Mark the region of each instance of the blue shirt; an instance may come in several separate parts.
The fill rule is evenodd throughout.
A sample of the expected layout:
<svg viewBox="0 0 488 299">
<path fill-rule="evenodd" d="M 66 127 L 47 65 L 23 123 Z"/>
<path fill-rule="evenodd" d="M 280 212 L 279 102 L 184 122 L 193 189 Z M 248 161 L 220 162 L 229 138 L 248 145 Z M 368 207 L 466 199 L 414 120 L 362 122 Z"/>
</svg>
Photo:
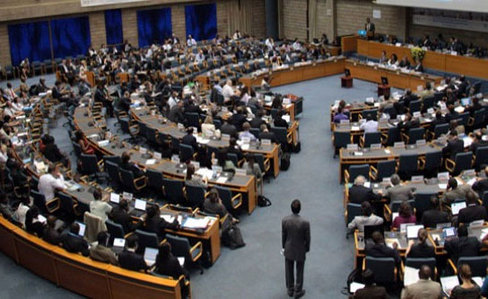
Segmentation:
<svg viewBox="0 0 488 299">
<path fill-rule="evenodd" d="M 343 113 L 341 112 L 342 113 L 338 113 L 334 116 L 333 121 L 335 123 L 340 123 L 341 120 L 349 120 L 349 117 Z"/>
</svg>

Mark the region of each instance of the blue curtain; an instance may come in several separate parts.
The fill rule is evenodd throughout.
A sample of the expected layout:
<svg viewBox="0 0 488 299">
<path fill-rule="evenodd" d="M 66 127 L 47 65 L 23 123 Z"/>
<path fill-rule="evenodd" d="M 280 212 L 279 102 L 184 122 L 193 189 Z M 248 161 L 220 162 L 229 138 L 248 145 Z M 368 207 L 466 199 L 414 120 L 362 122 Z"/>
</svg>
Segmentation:
<svg viewBox="0 0 488 299">
<path fill-rule="evenodd" d="M 8 31 L 12 64 L 18 66 L 23 59 L 28 58 L 31 62 L 36 61 L 41 61 L 51 58 L 51 53 L 49 39 L 49 26 L 47 21 L 20 24 L 8 25 Z"/>
<path fill-rule="evenodd" d="M 216 5 L 214 2 L 213 4 L 195 5 L 189 5 L 185 6 L 185 10 L 186 30 L 187 35 L 191 34 L 194 39 L 198 41 L 202 40 L 206 40 L 215 38 L 217 31 L 217 14 Z"/>
<path fill-rule="evenodd" d="M 58 19 L 51 21 L 52 43 L 55 58 L 60 58 L 68 56 L 74 57 L 81 54 L 85 56 L 91 43 L 89 20 L 87 16 L 83 17 L 79 17 Z"/>
<path fill-rule="evenodd" d="M 122 24 L 121 9 L 116 9 L 114 10 L 105 10 L 105 18 L 106 40 L 107 44 L 110 45 L 120 44 L 123 43 L 123 31 Z"/>
<path fill-rule="evenodd" d="M 171 9 L 169 8 L 161 8 L 163 9 L 149 10 L 143 10 L 137 11 L 138 35 L 139 47 L 144 47 L 150 45 L 154 43 L 161 43 L 167 38 L 171 36 L 172 32 Z"/>
</svg>

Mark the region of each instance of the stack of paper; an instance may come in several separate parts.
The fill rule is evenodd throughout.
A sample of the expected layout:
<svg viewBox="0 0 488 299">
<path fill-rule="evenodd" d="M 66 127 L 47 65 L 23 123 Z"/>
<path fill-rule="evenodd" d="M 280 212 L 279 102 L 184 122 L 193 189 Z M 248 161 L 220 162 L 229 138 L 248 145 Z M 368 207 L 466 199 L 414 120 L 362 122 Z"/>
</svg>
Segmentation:
<svg viewBox="0 0 488 299">
<path fill-rule="evenodd" d="M 187 220 L 183 223 L 183 226 L 187 228 L 200 229 L 205 229 L 207 226 L 209 222 L 210 221 L 206 218 L 197 218 L 189 217 L 185 219 Z"/>
<path fill-rule="evenodd" d="M 160 214 L 160 218 L 164 219 L 165 221 L 169 223 L 173 223 L 175 219 L 175 217 L 171 215 L 166 214 L 162 214 L 161 216 Z"/>
</svg>

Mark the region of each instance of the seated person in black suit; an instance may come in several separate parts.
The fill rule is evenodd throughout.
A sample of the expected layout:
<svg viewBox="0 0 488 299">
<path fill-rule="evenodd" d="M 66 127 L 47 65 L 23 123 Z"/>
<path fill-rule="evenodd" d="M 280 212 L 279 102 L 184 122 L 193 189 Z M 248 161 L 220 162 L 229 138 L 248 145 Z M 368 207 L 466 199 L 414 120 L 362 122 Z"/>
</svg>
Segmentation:
<svg viewBox="0 0 488 299">
<path fill-rule="evenodd" d="M 264 111 L 261 109 L 262 110 L 258 110 L 255 117 L 249 122 L 252 128 L 260 128 L 263 124 L 267 123 L 262 119 L 264 115 Z"/>
<path fill-rule="evenodd" d="M 129 214 L 129 207 L 128 203 L 126 199 L 121 199 L 118 205 L 114 206 L 109 215 L 109 218 L 114 222 L 118 224 L 122 225 L 125 234 L 126 234 L 133 231 L 137 228 L 138 225 L 132 222 L 132 218 Z"/>
<path fill-rule="evenodd" d="M 447 212 L 443 211 L 440 210 L 440 201 L 438 197 L 436 196 L 432 196 L 430 200 L 431 208 L 431 209 L 424 211 L 422 215 L 421 223 L 427 228 L 436 228 L 436 225 L 440 223 L 446 223 L 450 222 L 449 215 Z"/>
<path fill-rule="evenodd" d="M 422 229 L 418 230 L 418 242 L 417 244 L 412 240 L 409 241 L 408 247 L 406 251 L 406 255 L 407 257 L 416 258 L 422 258 L 435 257 L 435 252 L 434 247 L 429 245 L 426 241 L 428 237 L 427 231 L 425 229 Z"/>
<path fill-rule="evenodd" d="M 229 146 L 227 151 L 228 155 L 230 153 L 236 154 L 239 161 L 243 159 L 243 155 L 242 151 L 240 147 L 237 143 L 237 139 L 233 137 L 231 137 L 229 141 Z M 236 166 L 237 168 L 237 165 Z"/>
<path fill-rule="evenodd" d="M 44 226 L 43 240 L 51 244 L 55 245 L 59 245 L 61 242 L 61 235 L 60 231 L 56 229 L 56 217 L 52 215 L 49 215 L 47 219 L 47 223 L 45 227 Z"/>
<path fill-rule="evenodd" d="M 401 261 L 399 254 L 397 250 L 398 244 L 393 242 L 393 248 L 388 247 L 385 243 L 383 235 L 380 232 L 376 231 L 372 233 L 372 237 L 374 244 L 366 246 L 365 251 L 366 256 L 377 257 L 393 257 L 397 265 L 399 265 Z"/>
<path fill-rule="evenodd" d="M 83 256 L 89 256 L 89 247 L 87 241 L 82 238 L 79 234 L 80 227 L 78 223 L 73 222 L 68 233 L 62 235 L 61 240 L 63 248 L 69 252 L 74 253 L 82 253 Z"/>
<path fill-rule="evenodd" d="M 156 260 L 156 265 L 155 272 L 162 275 L 170 276 L 174 279 L 178 279 L 181 275 L 185 276 L 185 280 L 189 278 L 189 272 L 181 266 L 178 260 L 171 252 L 171 246 L 167 241 L 159 247 L 159 251 Z M 184 299 L 188 294 L 188 288 L 182 284 L 182 295 Z"/>
<path fill-rule="evenodd" d="M 364 185 L 366 181 L 365 177 L 361 175 L 360 175 L 355 178 L 353 186 L 349 189 L 349 202 L 361 204 L 363 201 L 367 201 L 371 202 L 376 201 L 381 199 L 381 195 L 377 194 L 375 194 L 371 188 L 368 188 L 364 186 Z"/>
<path fill-rule="evenodd" d="M 488 166 L 485 166 L 484 171 L 485 177 L 486 178 L 477 180 L 472 186 L 472 189 L 477 192 L 480 197 L 482 197 L 484 192 L 487 191 L 488 191 Z"/>
<path fill-rule="evenodd" d="M 488 142 L 485 141 L 481 138 L 483 137 L 481 132 L 478 132 L 474 134 L 474 138 L 472 143 L 469 148 L 470 151 L 474 153 L 472 154 L 476 154 L 476 152 L 479 147 L 483 147 L 488 146 Z"/>
<path fill-rule="evenodd" d="M 443 124 L 447 123 L 446 122 L 446 120 L 443 116 L 441 110 L 437 110 L 435 116 L 436 117 L 432 120 L 431 127 L 433 129 L 434 129 L 436 125 Z"/>
<path fill-rule="evenodd" d="M 246 120 L 246 114 L 245 109 L 241 106 L 240 106 L 236 108 L 236 113 L 231 116 L 229 120 L 229 123 L 235 126 L 235 127 L 239 132 L 242 131 L 242 126 Z"/>
<path fill-rule="evenodd" d="M 121 157 L 121 161 L 120 168 L 128 171 L 132 171 L 133 175 L 134 175 L 134 179 L 136 179 L 145 175 L 144 171 L 142 170 L 137 166 L 134 163 L 130 162 L 130 152 L 127 151 L 123 153 Z"/>
<path fill-rule="evenodd" d="M 144 257 L 136 252 L 138 246 L 136 234 L 131 236 L 126 239 L 126 246 L 124 250 L 119 254 L 118 259 L 119 265 L 123 268 L 130 270 L 137 271 L 143 270 L 146 271 L 148 267 L 145 262 Z"/>
<path fill-rule="evenodd" d="M 187 133 L 182 139 L 181 143 L 184 144 L 192 146 L 192 147 L 196 152 L 198 149 L 198 145 L 196 137 L 193 134 L 193 129 L 192 127 L 188 127 L 186 130 L 186 134 Z"/>
<path fill-rule="evenodd" d="M 279 109 L 274 119 L 274 126 L 277 127 L 284 127 L 288 129 L 288 125 L 287 121 L 282 118 L 284 114 L 283 110 L 281 109 Z"/>
<path fill-rule="evenodd" d="M 448 141 L 447 145 L 443 148 L 442 152 L 444 157 L 447 157 L 453 160 L 454 160 L 457 153 L 462 153 L 464 150 L 464 144 L 463 140 L 458 138 L 458 134 L 456 130 L 451 130 L 450 135 L 449 133 Z"/>
<path fill-rule="evenodd" d="M 26 213 L 25 218 L 25 227 L 26 231 L 32 234 L 34 234 L 41 238 L 42 238 L 44 230 L 44 224 L 38 220 L 39 212 L 39 208 L 38 210 L 37 206 L 33 205 Z"/>
<path fill-rule="evenodd" d="M 163 240 L 165 236 L 165 228 L 172 229 L 178 229 L 179 225 L 175 217 L 174 223 L 167 223 L 164 219 L 160 217 L 160 211 L 159 207 L 156 203 L 155 205 L 149 205 L 146 209 L 147 216 L 141 228 L 145 231 L 155 233 L 157 234 L 160 240 Z"/>
<path fill-rule="evenodd" d="M 461 225 L 457 231 L 457 237 L 454 237 L 445 241 L 444 247 L 447 252 L 449 257 L 456 263 L 459 257 L 467 257 L 478 256 L 481 247 L 481 243 L 476 237 L 472 236 L 468 236 L 468 229 L 466 225 Z"/>
<path fill-rule="evenodd" d="M 467 207 L 460 210 L 458 217 L 458 224 L 465 224 L 467 225 L 472 222 L 478 220 L 488 220 L 487 212 L 485 207 L 478 205 L 478 201 L 476 196 L 474 192 L 468 191 L 466 194 Z"/>
<path fill-rule="evenodd" d="M 259 138 L 260 140 L 267 139 L 271 140 L 272 143 L 278 143 L 278 140 L 277 140 L 275 135 L 274 132 L 270 132 L 267 124 L 262 124 L 260 128 L 261 128 L 261 133 L 260 131 Z"/>
<path fill-rule="evenodd" d="M 236 126 L 230 123 L 228 119 L 223 119 L 223 123 L 220 128 L 221 134 L 226 134 L 232 137 L 237 137 L 237 130 Z"/>
<path fill-rule="evenodd" d="M 365 284 L 364 288 L 357 290 L 352 297 L 354 299 L 369 299 L 373 298 L 378 299 L 385 299 L 389 298 L 385 288 L 381 286 L 377 286 L 374 281 L 374 272 L 369 269 L 365 269 L 362 274 L 363 283 Z"/>
</svg>

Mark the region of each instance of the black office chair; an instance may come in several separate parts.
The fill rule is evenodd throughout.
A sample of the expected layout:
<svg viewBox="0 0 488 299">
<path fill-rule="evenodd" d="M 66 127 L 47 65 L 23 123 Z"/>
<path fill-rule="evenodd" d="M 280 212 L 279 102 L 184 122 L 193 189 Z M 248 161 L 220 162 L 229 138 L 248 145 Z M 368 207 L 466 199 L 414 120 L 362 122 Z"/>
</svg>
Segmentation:
<svg viewBox="0 0 488 299">
<path fill-rule="evenodd" d="M 416 101 L 411 101 L 409 105 L 409 111 L 412 115 L 415 112 L 421 111 L 422 104 L 422 100 L 414 100 Z"/>
<path fill-rule="evenodd" d="M 164 194 L 163 189 L 163 176 L 162 172 L 149 169 L 146 170 L 146 175 L 148 179 L 147 184 L 150 189 L 157 197 L 157 198 L 162 199 Z"/>
<path fill-rule="evenodd" d="M 226 208 L 232 215 L 236 215 L 236 214 L 238 210 L 242 205 L 243 201 L 242 195 L 241 193 L 237 193 L 237 194 L 233 196 L 231 190 L 227 188 L 219 186 L 214 186 L 217 190 L 222 201 L 222 203 Z"/>
<path fill-rule="evenodd" d="M 75 155 L 78 158 L 80 158 L 82 152 L 81 147 L 77 142 L 72 141 L 72 144 Z"/>
<path fill-rule="evenodd" d="M 60 214 L 60 218 L 61 218 L 69 223 L 73 222 L 76 218 L 77 217 L 81 215 L 81 214 L 77 208 L 78 204 L 73 200 L 72 196 L 60 191 L 59 190 L 56 194 L 56 196 L 60 202 L 60 206 L 59 210 Z"/>
<path fill-rule="evenodd" d="M 184 183 L 183 181 L 166 178 L 163 179 L 164 192 L 166 199 L 171 203 L 178 204 L 176 203 L 186 206 L 188 205 L 184 194 L 185 190 Z"/>
<path fill-rule="evenodd" d="M 129 119 L 124 118 L 120 118 L 119 121 L 122 132 L 131 136 L 129 139 L 131 142 L 136 143 L 140 142 L 141 140 L 138 136 L 140 132 L 140 128 L 138 124 L 131 124 Z"/>
<path fill-rule="evenodd" d="M 159 147 L 162 143 L 159 139 L 159 136 L 158 131 L 150 127 L 146 126 L 145 131 L 145 136 L 147 141 L 150 145 L 155 147 Z"/>
<path fill-rule="evenodd" d="M 453 175 L 458 175 L 464 170 L 471 169 L 472 167 L 472 162 L 473 154 L 470 150 L 469 152 L 457 153 L 455 157 L 455 160 L 453 162 L 450 158 L 445 159 L 445 168 Z"/>
<path fill-rule="evenodd" d="M 107 161 L 109 161 L 113 163 L 114 163 L 119 166 L 121 163 L 121 157 L 119 156 L 115 156 L 117 155 L 112 156 L 104 155 L 103 158 L 104 164 Z"/>
<path fill-rule="evenodd" d="M 406 144 L 414 144 L 419 140 L 425 139 L 425 129 L 423 128 L 412 128 L 408 130 L 408 135 L 403 134 L 404 140 Z"/>
<path fill-rule="evenodd" d="M 485 117 L 486 111 L 485 113 L 486 108 L 484 108 L 474 111 L 473 117 L 468 121 L 468 125 L 474 129 L 477 129 L 482 127 L 485 121 Z"/>
<path fill-rule="evenodd" d="M 125 238 L 125 234 L 123 226 L 121 224 L 117 223 L 114 222 L 109 219 L 107 219 L 105 223 L 107 228 L 107 231 L 109 234 L 110 235 L 109 244 L 113 244 L 113 240 L 116 238 L 120 238 L 124 239 Z"/>
<path fill-rule="evenodd" d="M 185 162 L 189 160 L 193 160 L 195 157 L 195 155 L 193 147 L 189 145 L 185 144 L 179 144 L 180 161 L 183 162 Z"/>
<path fill-rule="evenodd" d="M 436 260 L 434 257 L 426 258 L 418 258 L 406 257 L 405 262 L 405 266 L 412 267 L 410 268 L 420 269 L 422 266 L 427 265 L 431 270 L 431 278 L 434 282 L 436 279 L 436 275 L 437 271 L 436 266 Z"/>
<path fill-rule="evenodd" d="M 369 178 L 370 168 L 369 164 L 362 164 L 360 165 L 350 165 L 348 169 L 344 170 L 344 179 L 346 183 L 353 183 L 357 176 L 361 175 L 365 177 L 367 181 Z"/>
<path fill-rule="evenodd" d="M 445 135 L 448 133 L 449 129 L 449 124 L 447 123 L 442 123 L 444 124 L 439 124 L 435 125 L 434 129 L 430 133 L 431 140 L 432 139 L 436 139 L 440 137 L 441 135 Z"/>
<path fill-rule="evenodd" d="M 436 176 L 442 163 L 442 151 L 438 150 L 440 151 L 430 152 L 426 153 L 424 157 L 419 158 L 420 165 L 420 169 L 422 170 L 425 177 L 431 177 Z"/>
<path fill-rule="evenodd" d="M 384 178 L 388 178 L 392 175 L 396 173 L 396 169 L 397 165 L 395 160 L 387 160 L 385 161 L 379 161 L 375 168 L 372 164 L 370 167 L 370 176 L 372 180 L 381 182 Z"/>
<path fill-rule="evenodd" d="M 138 178 L 134 178 L 134 175 L 132 171 L 127 170 L 123 169 L 119 169 L 120 176 L 120 180 L 124 191 L 132 193 L 139 193 L 143 191 L 147 184 L 147 177 L 143 176 L 142 176 Z"/>
<path fill-rule="evenodd" d="M 341 132 L 335 131 L 334 133 L 334 137 L 333 141 L 335 149 L 334 157 L 335 156 L 339 153 L 340 148 L 346 148 L 348 144 L 352 143 L 352 140 L 350 132 Z"/>
<path fill-rule="evenodd" d="M 422 104 L 422 110 L 426 111 L 427 109 L 435 107 L 434 106 L 435 98 L 432 94 L 432 96 L 427 96 L 422 99 L 423 103 Z"/>
<path fill-rule="evenodd" d="M 423 212 L 430 209 L 431 207 L 430 198 L 431 200 L 432 196 L 436 196 L 437 194 L 438 193 L 426 192 L 427 193 L 421 192 L 416 192 L 415 195 L 414 200 L 414 204 L 416 212 L 416 219 L 421 220 L 422 218 Z"/>
<path fill-rule="evenodd" d="M 378 110 L 376 109 L 371 109 L 369 110 L 363 110 L 361 113 L 361 115 L 363 119 L 367 119 L 368 116 L 371 116 L 372 119 L 376 121 L 377 120 Z"/>
<path fill-rule="evenodd" d="M 365 133 L 363 138 L 363 136 L 360 137 L 360 145 L 365 148 L 371 146 L 371 144 L 381 144 L 381 132 L 373 132 L 369 133 Z"/>
<path fill-rule="evenodd" d="M 108 173 L 110 186 L 115 190 L 117 191 L 120 189 L 121 185 L 119 167 L 119 165 L 111 161 L 107 160 L 104 162 L 106 172 Z"/>
<path fill-rule="evenodd" d="M 235 167 L 241 167 L 241 166 L 243 162 L 244 161 L 239 161 L 238 159 L 238 155 L 235 153 L 227 153 L 227 158 L 233 163 Z"/>
<path fill-rule="evenodd" d="M 187 121 L 188 126 L 193 127 L 199 128 L 200 130 L 200 118 L 198 113 L 191 113 L 187 112 L 186 114 L 185 112 L 185 117 Z"/>
<path fill-rule="evenodd" d="M 458 268 L 463 264 L 467 264 L 470 266 L 473 278 L 474 277 L 485 277 L 487 272 L 486 271 L 488 262 L 487 261 L 487 257 L 485 256 L 476 256 L 474 257 L 460 257 L 458 260 L 457 264 Z M 452 267 L 453 265 L 452 260 L 448 260 Z"/>
<path fill-rule="evenodd" d="M 397 270 L 394 257 L 376 257 L 366 256 L 364 260 L 363 270 L 370 269 L 374 274 L 374 279 L 375 283 L 382 285 L 390 285 L 395 283 L 397 275 Z"/>
<path fill-rule="evenodd" d="M 155 248 L 159 248 L 159 247 L 161 243 L 159 240 L 158 236 L 156 233 L 148 232 L 141 230 L 137 229 L 136 228 L 135 233 L 138 238 L 138 246 L 139 244 L 138 251 L 140 252 L 144 252 L 145 247 Z"/>
<path fill-rule="evenodd" d="M 488 146 L 484 146 L 480 147 L 477 147 L 475 154 L 474 161 L 474 166 L 476 170 L 480 170 L 481 166 L 488 163 Z"/>
<path fill-rule="evenodd" d="M 385 140 L 384 145 L 387 146 L 393 146 L 395 142 L 399 141 L 400 139 L 400 130 L 396 127 L 389 127 L 388 130 L 387 135 L 383 134 L 383 140 Z"/>
<path fill-rule="evenodd" d="M 400 206 L 402 202 L 392 202 L 391 205 L 391 212 L 394 213 L 399 211 Z M 413 209 L 415 206 L 415 199 L 410 199 L 406 201 Z M 394 220 L 393 218 L 392 220 Z"/>
<path fill-rule="evenodd" d="M 354 217 L 362 215 L 362 213 L 361 204 L 353 203 L 348 203 L 347 206 L 345 214 L 346 227 L 354 218 Z"/>
<path fill-rule="evenodd" d="M 35 190 L 31 190 L 31 195 L 33 198 L 33 203 L 38 207 L 41 214 L 51 214 L 57 211 L 60 207 L 60 202 L 58 198 L 56 197 L 48 201 L 46 201 L 45 196 L 41 193 Z"/>
<path fill-rule="evenodd" d="M 179 257 L 185 257 L 185 268 L 189 269 L 193 266 L 197 266 L 200 270 L 200 274 L 203 274 L 203 268 L 199 261 L 203 253 L 203 245 L 201 241 L 196 242 L 192 247 L 188 239 L 188 238 L 178 236 L 170 234 L 166 234 L 166 239 L 171 245 L 172 252 L 174 256 Z"/>
<path fill-rule="evenodd" d="M 277 140 L 281 145 L 283 150 L 287 152 L 289 152 L 291 149 L 290 145 L 292 144 L 292 132 L 288 132 L 286 127 L 272 127 L 271 130 L 275 135 Z"/>
<path fill-rule="evenodd" d="M 103 162 L 102 160 L 98 161 L 96 155 L 92 154 L 93 155 L 89 155 L 82 153 L 80 157 L 81 161 L 82 170 L 83 174 L 98 178 L 102 177 Z"/>
<path fill-rule="evenodd" d="M 186 193 L 187 200 L 189 205 L 193 208 L 203 208 L 203 204 L 205 200 L 207 193 L 205 188 L 200 186 L 185 185 Z"/>
<path fill-rule="evenodd" d="M 410 154 L 408 155 L 400 155 L 399 160 L 398 169 L 398 173 L 403 180 L 408 180 L 410 179 L 412 175 L 416 173 L 418 169 L 418 155 L 416 154 Z"/>
</svg>

